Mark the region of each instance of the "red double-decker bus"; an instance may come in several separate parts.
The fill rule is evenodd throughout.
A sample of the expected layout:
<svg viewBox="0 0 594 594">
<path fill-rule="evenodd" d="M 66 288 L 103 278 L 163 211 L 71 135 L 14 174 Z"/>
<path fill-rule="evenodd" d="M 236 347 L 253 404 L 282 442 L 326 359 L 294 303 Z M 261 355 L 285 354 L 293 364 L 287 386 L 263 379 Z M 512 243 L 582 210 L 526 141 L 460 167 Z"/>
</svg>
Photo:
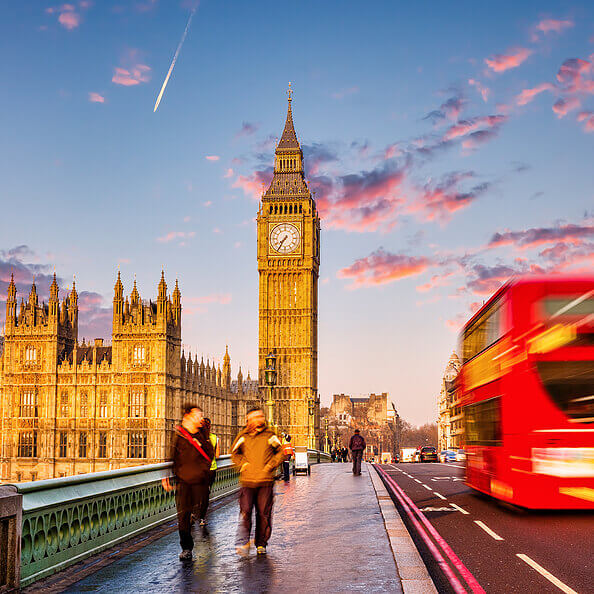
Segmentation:
<svg viewBox="0 0 594 594">
<path fill-rule="evenodd" d="M 505 501 L 528 508 L 555 509 L 594 509 L 594 278 L 530 277 L 511 281 L 499 289 L 466 324 L 461 334 L 461 351 L 463 363 L 458 379 L 465 422 L 466 482 L 471 487 Z"/>
</svg>

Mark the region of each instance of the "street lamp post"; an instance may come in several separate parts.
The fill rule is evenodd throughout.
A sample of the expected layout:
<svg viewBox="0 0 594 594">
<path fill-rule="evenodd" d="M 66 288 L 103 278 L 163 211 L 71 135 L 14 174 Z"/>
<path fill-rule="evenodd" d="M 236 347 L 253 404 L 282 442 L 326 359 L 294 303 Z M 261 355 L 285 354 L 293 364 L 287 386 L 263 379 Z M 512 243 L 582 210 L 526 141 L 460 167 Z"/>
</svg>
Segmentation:
<svg viewBox="0 0 594 594">
<path fill-rule="evenodd" d="M 316 399 L 311 396 L 308 400 L 308 448 L 315 449 L 314 423 L 315 407 L 316 403 Z"/>
<path fill-rule="evenodd" d="M 276 357 L 271 351 L 266 357 L 265 377 L 265 381 L 269 389 L 269 397 L 266 402 L 268 415 L 268 425 L 272 428 L 274 424 L 273 405 L 274 407 L 273 394 L 273 388 L 277 382 Z"/>
<path fill-rule="evenodd" d="M 324 451 L 325 453 L 329 453 L 328 442 L 328 432 L 329 420 L 326 416 L 324 419 L 325 432 L 324 447 Z"/>
</svg>

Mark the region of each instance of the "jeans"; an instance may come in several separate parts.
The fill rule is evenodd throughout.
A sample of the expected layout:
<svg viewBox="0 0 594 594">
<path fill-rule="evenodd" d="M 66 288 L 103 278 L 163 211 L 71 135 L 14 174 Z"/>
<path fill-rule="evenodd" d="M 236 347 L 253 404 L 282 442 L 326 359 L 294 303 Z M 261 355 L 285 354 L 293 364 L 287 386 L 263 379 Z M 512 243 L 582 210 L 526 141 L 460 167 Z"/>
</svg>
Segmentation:
<svg viewBox="0 0 594 594">
<path fill-rule="evenodd" d="M 191 517 L 192 513 L 195 508 L 199 509 L 203 506 L 205 498 L 208 503 L 209 487 L 207 483 L 190 484 L 178 480 L 176 492 L 176 500 L 178 524 L 180 543 L 182 550 L 192 550 L 194 544 L 191 531 Z"/>
<path fill-rule="evenodd" d="M 363 454 L 363 450 L 352 450 L 353 468 L 352 470 L 354 475 L 361 475 L 361 463 Z"/>
<path fill-rule="evenodd" d="M 290 481 L 290 461 L 283 461 L 283 475 L 284 481 Z"/>
<path fill-rule="evenodd" d="M 256 511 L 255 546 L 266 546 L 271 534 L 272 528 L 272 513 L 274 496 L 273 493 L 273 484 L 271 483 L 255 487 L 241 487 L 239 495 L 240 516 L 237 537 L 237 545 L 244 545 L 248 543 L 250 539 L 252 524 L 252 513 L 254 506 Z"/>
<path fill-rule="evenodd" d="M 209 496 L 203 498 L 200 508 L 200 519 L 205 519 L 206 515 L 209 504 Z M 209 494 L 216 477 L 216 470 L 209 470 L 208 481 L 208 494 Z"/>
</svg>

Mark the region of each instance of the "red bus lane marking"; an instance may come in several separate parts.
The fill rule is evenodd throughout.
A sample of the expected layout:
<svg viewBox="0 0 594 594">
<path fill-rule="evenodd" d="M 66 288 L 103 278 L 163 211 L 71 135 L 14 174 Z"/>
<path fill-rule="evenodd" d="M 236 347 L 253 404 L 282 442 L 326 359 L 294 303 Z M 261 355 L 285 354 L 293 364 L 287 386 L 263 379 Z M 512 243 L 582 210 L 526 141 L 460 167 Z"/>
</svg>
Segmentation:
<svg viewBox="0 0 594 594">
<path fill-rule="evenodd" d="M 480 585 L 472 573 L 470 572 L 420 510 L 393 479 L 384 471 L 376 466 L 376 468 L 387 481 L 393 489 L 396 496 L 422 538 L 440 567 L 443 570 L 455 591 L 456 592 L 467 592 L 449 566 L 448 566 L 443 557 L 422 527 L 414 516 L 413 511 L 424 525 L 426 529 L 433 537 L 447 557 L 450 562 L 457 570 L 470 587 L 473 594 L 485 594 L 485 590 Z"/>
</svg>

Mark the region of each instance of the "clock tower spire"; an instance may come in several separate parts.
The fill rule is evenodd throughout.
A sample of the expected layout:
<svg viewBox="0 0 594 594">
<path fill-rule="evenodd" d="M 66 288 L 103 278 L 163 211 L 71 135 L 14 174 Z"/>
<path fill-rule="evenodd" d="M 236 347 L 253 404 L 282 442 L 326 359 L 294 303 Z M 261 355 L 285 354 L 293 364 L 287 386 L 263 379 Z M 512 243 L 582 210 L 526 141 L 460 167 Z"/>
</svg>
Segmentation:
<svg viewBox="0 0 594 594">
<path fill-rule="evenodd" d="M 292 435 L 294 444 L 312 447 L 317 446 L 318 406 L 308 406 L 310 399 L 317 399 L 318 376 L 317 360 L 318 283 L 320 259 L 320 221 L 314 199 L 305 181 L 303 155 L 294 127 L 292 109 L 292 90 L 289 82 L 287 114 L 284 130 L 275 150 L 273 178 L 267 190 L 263 193 L 257 219 L 258 239 L 259 300 L 259 382 L 264 396 L 264 371 L 266 354 L 274 352 L 277 358 L 277 384 L 273 391 L 274 410 L 273 417 L 278 429 Z M 308 413 L 310 408 L 315 412 L 313 416 Z"/>
</svg>

